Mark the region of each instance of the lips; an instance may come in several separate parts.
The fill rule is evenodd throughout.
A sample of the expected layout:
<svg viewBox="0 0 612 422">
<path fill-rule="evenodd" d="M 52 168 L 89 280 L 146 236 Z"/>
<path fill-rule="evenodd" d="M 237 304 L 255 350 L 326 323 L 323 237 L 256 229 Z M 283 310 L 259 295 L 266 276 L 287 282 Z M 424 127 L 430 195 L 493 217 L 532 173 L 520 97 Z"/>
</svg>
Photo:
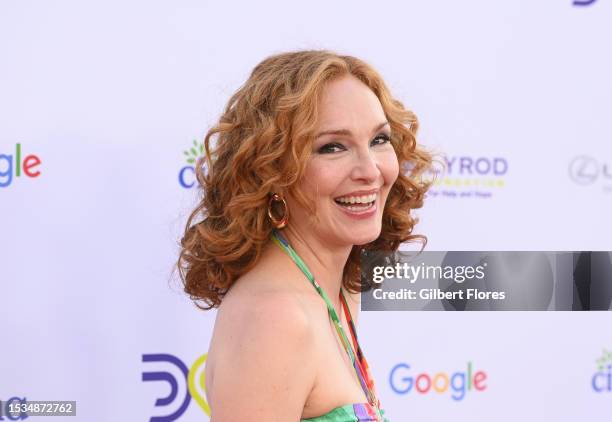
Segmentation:
<svg viewBox="0 0 612 422">
<path fill-rule="evenodd" d="M 358 191 L 333 199 L 346 213 L 357 215 L 366 215 L 375 209 L 379 190 L 371 190 L 369 191 Z"/>
</svg>

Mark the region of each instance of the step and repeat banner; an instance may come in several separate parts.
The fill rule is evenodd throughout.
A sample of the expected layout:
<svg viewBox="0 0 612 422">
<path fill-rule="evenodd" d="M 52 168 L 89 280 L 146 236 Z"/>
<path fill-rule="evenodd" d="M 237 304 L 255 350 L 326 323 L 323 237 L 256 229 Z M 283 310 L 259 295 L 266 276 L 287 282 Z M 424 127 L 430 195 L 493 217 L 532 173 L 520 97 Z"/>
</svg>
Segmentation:
<svg viewBox="0 0 612 422">
<path fill-rule="evenodd" d="M 198 311 L 183 294 L 174 269 L 181 231 L 198 198 L 193 165 L 201 140 L 228 100 L 258 62 L 271 54 L 298 49 L 329 49 L 363 58 L 379 70 L 396 96 L 417 114 L 422 127 L 417 138 L 432 151 L 444 154 L 446 169 L 429 192 L 415 231 L 429 237 L 426 251 L 612 251 L 612 55 L 612 3 L 607 0 L 338 2 L 87 1 L 7 1 L 0 2 L 0 354 L 0 420 L 15 420 L 5 409 L 22 401 L 75 401 L 77 416 L 56 419 L 92 421 L 208 421 L 210 412 L 203 388 L 203 374 L 215 313 Z M 605 286 L 572 294 L 573 284 L 566 284 L 567 296 L 598 303 L 600 311 L 433 312 L 403 310 L 362 312 L 359 323 L 360 341 L 372 368 L 383 407 L 391 421 L 542 421 L 609 420 L 612 416 L 612 316 Z"/>
</svg>

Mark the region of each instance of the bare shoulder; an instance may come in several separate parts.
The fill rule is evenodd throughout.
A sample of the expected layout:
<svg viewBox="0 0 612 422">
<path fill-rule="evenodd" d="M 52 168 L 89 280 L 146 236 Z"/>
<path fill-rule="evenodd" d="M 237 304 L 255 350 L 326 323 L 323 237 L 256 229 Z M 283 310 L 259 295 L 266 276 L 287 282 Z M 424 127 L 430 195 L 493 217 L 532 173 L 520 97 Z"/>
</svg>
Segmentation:
<svg viewBox="0 0 612 422">
<path fill-rule="evenodd" d="M 245 284 L 233 290 L 224 300 L 219 310 L 216 324 L 230 329 L 234 335 L 249 336 L 254 334 L 260 335 L 272 335 L 276 333 L 289 331 L 290 336 L 306 336 L 312 333 L 307 310 L 295 292 L 280 288 L 275 288 L 273 282 L 268 285 L 261 283 L 254 283 L 251 287 Z"/>
<path fill-rule="evenodd" d="M 261 420 L 272 421 L 299 420 L 306 400 L 314 384 L 316 364 L 312 358 L 314 332 L 307 314 L 298 298 L 285 290 L 260 288 L 237 291 L 222 304 L 218 312 L 211 352 L 214 356 L 214 382 L 208 386 L 213 420 L 217 422 L 248 420 Z"/>
</svg>

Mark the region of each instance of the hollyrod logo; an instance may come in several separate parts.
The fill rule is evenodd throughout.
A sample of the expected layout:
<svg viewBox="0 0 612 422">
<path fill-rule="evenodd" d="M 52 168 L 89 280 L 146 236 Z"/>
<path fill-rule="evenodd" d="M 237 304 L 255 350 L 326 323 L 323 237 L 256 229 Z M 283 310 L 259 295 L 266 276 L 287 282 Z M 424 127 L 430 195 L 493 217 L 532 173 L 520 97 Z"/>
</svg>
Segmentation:
<svg viewBox="0 0 612 422">
<path fill-rule="evenodd" d="M 399 363 L 392 368 L 389 378 L 389 382 L 392 389 L 396 394 L 405 395 L 414 392 L 424 395 L 429 393 L 446 394 L 450 394 L 451 399 L 457 401 L 462 401 L 468 392 L 476 391 L 481 392 L 487 389 L 486 383 L 487 373 L 481 370 L 474 372 L 472 362 L 468 362 L 467 367 L 465 371 L 460 370 L 450 374 L 444 371 L 431 374 L 424 372 L 416 374 L 408 363 Z"/>
<path fill-rule="evenodd" d="M 183 188 L 188 189 L 192 188 L 196 185 L 195 166 L 198 158 L 203 155 L 204 151 L 204 147 L 202 143 L 194 139 L 191 147 L 183 152 L 186 158 L 187 165 L 181 168 L 178 175 L 178 179 L 179 183 Z"/>
<path fill-rule="evenodd" d="M 8 188 L 12 183 L 14 178 L 19 178 L 23 176 L 30 178 L 35 178 L 41 175 L 41 171 L 36 169 L 41 163 L 40 159 L 37 155 L 29 154 L 22 159 L 22 151 L 21 144 L 17 143 L 15 147 L 15 151 L 14 155 L 4 154 L 0 154 L 0 188 Z"/>
<path fill-rule="evenodd" d="M 598 393 L 612 393 L 612 351 L 604 350 L 601 357 L 596 360 L 597 370 L 594 374 L 591 381 L 591 385 L 594 391 Z"/>
<path fill-rule="evenodd" d="M 142 361 L 149 363 L 155 362 L 160 363 L 164 363 L 172 369 L 180 371 L 181 375 L 178 380 L 174 373 L 168 371 L 142 372 L 142 382 L 165 382 L 169 384 L 170 388 L 170 393 L 165 397 L 157 398 L 154 407 L 175 408 L 172 404 L 177 402 L 178 408 L 171 413 L 163 416 L 151 416 L 150 422 L 171 422 L 179 419 L 189 407 L 192 397 L 206 414 L 210 417 L 211 412 L 205 397 L 205 383 L 204 374 L 205 362 L 207 358 L 207 352 L 196 359 L 190 369 L 177 357 L 170 354 L 146 354 L 142 355 Z M 186 386 L 184 397 L 178 397 L 179 384 Z"/>
<path fill-rule="evenodd" d="M 505 184 L 505 178 L 508 172 L 509 165 L 507 159 L 500 157 L 451 156 L 445 158 L 445 171 L 439 173 L 440 177 L 436 178 L 435 183 L 427 194 L 433 197 L 439 196 L 449 198 L 490 198 L 494 192 L 498 191 L 504 188 Z"/>
</svg>

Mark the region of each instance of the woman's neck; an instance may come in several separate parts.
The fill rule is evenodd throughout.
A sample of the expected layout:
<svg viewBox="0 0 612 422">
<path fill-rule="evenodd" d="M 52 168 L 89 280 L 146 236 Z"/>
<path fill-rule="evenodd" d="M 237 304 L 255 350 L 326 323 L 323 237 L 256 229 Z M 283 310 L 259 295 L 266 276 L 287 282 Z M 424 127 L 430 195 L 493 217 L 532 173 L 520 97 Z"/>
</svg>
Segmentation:
<svg viewBox="0 0 612 422">
<path fill-rule="evenodd" d="M 281 233 L 304 262 L 319 284 L 329 297 L 338 313 L 340 307 L 339 298 L 339 294 L 342 283 L 344 269 L 353 245 L 335 246 L 330 242 L 324 242 L 324 240 L 310 233 L 301 233 L 287 226 Z"/>
</svg>

